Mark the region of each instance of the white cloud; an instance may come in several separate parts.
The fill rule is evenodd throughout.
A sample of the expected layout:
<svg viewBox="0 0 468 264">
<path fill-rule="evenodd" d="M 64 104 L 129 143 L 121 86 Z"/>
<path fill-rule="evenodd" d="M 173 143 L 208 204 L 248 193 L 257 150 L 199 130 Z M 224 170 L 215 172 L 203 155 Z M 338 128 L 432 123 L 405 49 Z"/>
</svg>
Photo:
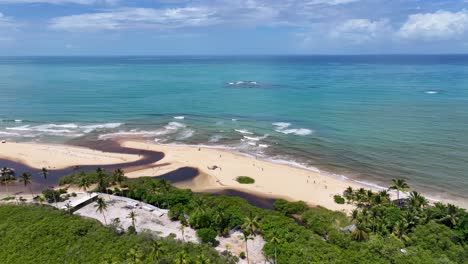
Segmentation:
<svg viewBox="0 0 468 264">
<path fill-rule="evenodd" d="M 6 16 L 2 13 L 0 11 L 0 27 L 3 28 L 13 28 L 15 26 L 11 18 L 10 18 Z"/>
<path fill-rule="evenodd" d="M 186 27 L 192 27 L 212 25 L 217 23 L 216 12 L 207 8 L 185 7 L 183 8 L 162 9 L 142 8 L 128 8 L 112 10 L 105 12 L 74 15 L 59 17 L 55 18 L 50 21 L 50 28 L 59 30 L 80 31 L 115 30 L 120 29 L 140 27 L 163 29 Z"/>
<path fill-rule="evenodd" d="M 114 4 L 118 2 L 120 0 L 0 0 L 0 4 L 77 4 L 88 5 L 100 3 L 109 4 Z"/>
<path fill-rule="evenodd" d="M 464 10 L 458 12 L 440 11 L 434 13 L 416 14 L 410 15 L 407 21 L 403 24 L 398 33 L 398 36 L 408 39 L 438 40 L 445 40 L 460 37 L 468 31 L 468 12 Z"/>
<path fill-rule="evenodd" d="M 339 25 L 333 29 L 330 33 L 330 37 L 337 39 L 345 39 L 357 44 L 370 41 L 382 36 L 388 36 L 392 31 L 388 20 L 384 19 L 376 21 L 372 21 L 367 19 L 350 19 Z"/>
<path fill-rule="evenodd" d="M 335 5 L 346 4 L 361 1 L 359 0 L 311 0 L 306 3 L 308 4 L 318 4 Z"/>
</svg>

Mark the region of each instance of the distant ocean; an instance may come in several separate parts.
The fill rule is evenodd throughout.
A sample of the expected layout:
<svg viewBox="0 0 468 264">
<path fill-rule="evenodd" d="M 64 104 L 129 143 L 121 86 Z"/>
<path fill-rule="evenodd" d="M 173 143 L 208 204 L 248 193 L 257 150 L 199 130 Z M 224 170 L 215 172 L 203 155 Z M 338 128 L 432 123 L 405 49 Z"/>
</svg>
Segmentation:
<svg viewBox="0 0 468 264">
<path fill-rule="evenodd" d="M 426 56 L 267 56 L 233 57 L 187 56 L 162 57 L 0 57 L 0 138 L 16 141 L 65 142 L 71 140 L 93 138 L 106 139 L 121 136 L 133 136 L 160 143 L 197 144 L 224 147 L 265 159 L 307 167 L 337 177 L 348 178 L 375 185 L 388 186 L 392 178 L 404 177 L 414 188 L 435 196 L 468 200 L 468 56 L 462 55 Z"/>
</svg>

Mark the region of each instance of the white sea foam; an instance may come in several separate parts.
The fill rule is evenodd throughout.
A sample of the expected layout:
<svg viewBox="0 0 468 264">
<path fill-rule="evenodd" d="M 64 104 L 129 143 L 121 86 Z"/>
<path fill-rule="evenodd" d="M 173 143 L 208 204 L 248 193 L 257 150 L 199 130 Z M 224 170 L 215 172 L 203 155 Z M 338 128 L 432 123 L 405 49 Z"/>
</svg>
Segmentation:
<svg viewBox="0 0 468 264">
<path fill-rule="evenodd" d="M 270 146 L 266 144 L 259 144 L 258 146 L 262 148 L 267 148 Z"/>
<path fill-rule="evenodd" d="M 429 94 L 438 94 L 439 92 L 438 91 L 428 90 L 429 91 L 425 91 L 424 93 Z"/>
<path fill-rule="evenodd" d="M 178 130 L 178 129 L 186 127 L 186 125 L 181 123 L 175 122 L 171 122 L 167 124 L 164 128 L 170 130 Z"/>
<path fill-rule="evenodd" d="M 23 137 L 28 137 L 45 136 L 49 135 L 53 136 L 76 137 L 83 136 L 84 133 L 89 133 L 97 129 L 110 129 L 119 127 L 123 123 L 108 123 L 92 125 L 85 125 L 81 126 L 73 123 L 59 124 L 55 124 L 44 124 L 33 126 L 29 125 L 25 125 L 12 127 L 7 127 L 6 130 L 17 131 Z"/>
<path fill-rule="evenodd" d="M 301 128 L 299 129 L 288 129 L 277 131 L 284 134 L 292 134 L 299 135 L 303 136 L 312 134 L 313 132 L 312 130 L 308 129 Z"/>
<path fill-rule="evenodd" d="M 0 131 L 0 135 L 3 136 L 11 136 L 15 137 L 18 136 L 22 136 L 18 133 L 7 132 L 1 131 Z"/>
<path fill-rule="evenodd" d="M 284 129 L 292 125 L 290 124 L 292 123 L 282 122 L 274 122 L 276 123 L 272 123 L 272 125 L 277 127 L 279 129 Z"/>
<path fill-rule="evenodd" d="M 7 130 L 25 131 L 30 131 L 31 129 L 29 125 L 23 125 L 25 126 L 13 127 L 6 127 Z"/>
<path fill-rule="evenodd" d="M 227 82 L 228 85 L 235 86 L 255 86 L 260 84 L 256 81 L 249 81 L 237 80 L 239 81 L 235 81 Z"/>
<path fill-rule="evenodd" d="M 112 129 L 120 127 L 124 123 L 106 123 L 104 124 L 90 125 L 79 127 L 85 130 L 84 131 L 85 133 L 89 133 L 97 129 Z"/>
<path fill-rule="evenodd" d="M 214 135 L 210 137 L 209 142 L 216 142 L 220 141 L 223 137 L 222 135 L 216 135 L 218 134 Z"/>
<path fill-rule="evenodd" d="M 291 125 L 291 123 L 283 122 L 277 122 L 271 124 L 276 127 L 275 131 L 280 133 L 287 134 L 291 134 L 303 136 L 309 135 L 313 133 L 315 131 L 308 129 L 304 128 L 300 128 L 294 129 L 296 128 L 289 128 Z"/>
<path fill-rule="evenodd" d="M 147 137 L 156 136 L 161 134 L 161 131 L 150 131 L 140 130 L 132 129 L 134 130 L 126 131 L 121 131 L 113 133 L 110 133 L 99 135 L 98 139 L 105 139 L 119 137 L 129 137 L 136 136 Z"/>
<path fill-rule="evenodd" d="M 182 120 L 186 117 L 182 116 L 174 116 L 173 118 L 175 119 Z"/>
<path fill-rule="evenodd" d="M 244 135 L 243 137 L 248 140 L 253 141 L 259 141 L 268 137 L 270 135 L 266 134 L 264 136 L 258 137 L 246 136 Z"/>
<path fill-rule="evenodd" d="M 178 136 L 177 135 L 176 140 L 182 140 L 187 139 L 193 136 L 193 135 L 195 131 L 191 129 L 184 129 L 184 130 L 180 132 Z"/>
<path fill-rule="evenodd" d="M 20 123 L 24 120 L 16 119 L 15 119 L 14 122 L 16 123 Z"/>
<path fill-rule="evenodd" d="M 249 135 L 255 134 L 245 129 L 234 129 L 235 131 L 240 133 L 243 134 L 251 134 Z"/>
</svg>

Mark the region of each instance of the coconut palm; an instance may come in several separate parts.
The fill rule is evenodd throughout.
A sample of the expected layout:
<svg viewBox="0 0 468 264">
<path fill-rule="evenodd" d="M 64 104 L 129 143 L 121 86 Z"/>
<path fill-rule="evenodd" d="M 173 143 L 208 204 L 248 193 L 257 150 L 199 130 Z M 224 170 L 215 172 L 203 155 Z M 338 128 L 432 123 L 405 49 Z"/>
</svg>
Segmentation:
<svg viewBox="0 0 468 264">
<path fill-rule="evenodd" d="M 43 167 L 40 172 L 40 173 L 43 177 L 46 182 L 47 179 L 47 175 L 48 177 L 49 172 L 47 168 Z"/>
<path fill-rule="evenodd" d="M 128 263 L 135 264 L 143 263 L 142 262 L 143 254 L 140 250 L 136 249 L 130 249 L 130 250 L 127 254 L 128 259 Z"/>
<path fill-rule="evenodd" d="M 71 205 L 69 201 L 65 206 L 65 208 L 68 214 L 69 213 L 71 215 L 73 211 L 72 212 L 73 207 Z"/>
<path fill-rule="evenodd" d="M 15 176 L 15 172 L 13 169 L 5 167 L 3 167 L 0 172 L 0 174 L 1 182 L 5 185 L 7 196 L 9 196 L 8 185 L 10 182 L 16 180 Z"/>
<path fill-rule="evenodd" d="M 185 230 L 186 226 L 183 224 L 182 223 L 179 227 L 180 232 L 181 230 L 182 239 L 185 243 Z"/>
<path fill-rule="evenodd" d="M 113 181 L 119 184 L 120 185 L 125 179 L 126 178 L 123 170 L 119 168 L 120 169 L 115 170 L 113 174 Z"/>
<path fill-rule="evenodd" d="M 171 186 L 170 185 L 169 181 L 165 179 L 161 179 L 159 183 L 161 192 L 165 196 L 166 200 L 166 208 L 170 207 L 169 206 L 169 202 L 167 193 L 169 192 Z"/>
<path fill-rule="evenodd" d="M 348 187 L 347 187 L 343 193 L 343 197 L 344 197 L 349 200 L 352 200 L 353 195 L 354 191 L 352 187 L 350 186 Z"/>
<path fill-rule="evenodd" d="M 105 193 L 108 186 L 108 183 L 106 177 L 106 172 L 100 167 L 96 169 L 97 178 L 98 182 L 98 191 L 101 192 Z"/>
<path fill-rule="evenodd" d="M 79 188 L 83 189 L 84 192 L 87 192 L 87 190 L 90 186 L 90 183 L 88 179 L 83 177 L 81 177 L 79 182 L 78 185 Z"/>
<path fill-rule="evenodd" d="M 187 253 L 184 251 L 180 252 L 176 255 L 175 263 L 178 264 L 186 264 L 190 263 Z"/>
<path fill-rule="evenodd" d="M 25 172 L 21 174 L 20 177 L 19 181 L 24 183 L 25 188 L 29 186 L 30 191 L 33 197 L 34 197 L 34 194 L 32 190 L 32 177 L 31 173 Z"/>
<path fill-rule="evenodd" d="M 444 224 L 451 228 L 452 228 L 457 225 L 460 219 L 459 218 L 458 209 L 455 205 L 451 204 L 448 204 L 446 208 L 445 216 L 444 216 L 440 219 L 437 221 Z"/>
<path fill-rule="evenodd" d="M 397 200 L 401 199 L 399 198 L 400 192 L 406 192 L 409 188 L 409 186 L 404 179 L 400 178 L 398 179 L 394 179 L 392 180 L 392 184 L 389 188 L 389 189 L 398 191 L 397 192 Z"/>
<path fill-rule="evenodd" d="M 151 244 L 150 251 L 151 256 L 153 261 L 155 262 L 159 261 L 162 256 L 166 250 L 165 249 L 162 242 L 159 240 L 153 240 Z"/>
<path fill-rule="evenodd" d="M 351 235 L 354 240 L 359 241 L 363 241 L 368 239 L 368 230 L 369 229 L 365 228 L 365 225 L 359 222 L 357 224 L 356 222 L 355 228 L 352 232 Z"/>
<path fill-rule="evenodd" d="M 107 224 L 107 223 L 105 215 L 105 211 L 107 211 L 107 204 L 103 198 L 99 197 L 98 197 L 96 201 L 97 204 L 94 207 L 96 208 L 96 212 L 100 212 L 103 216 L 105 224 L 106 226 Z"/>
<path fill-rule="evenodd" d="M 405 221 L 397 221 L 395 225 L 393 230 L 393 234 L 397 237 L 403 241 L 408 241 L 409 239 L 409 237 L 407 235 L 410 229 L 408 223 Z"/>
<path fill-rule="evenodd" d="M 244 240 L 245 244 L 246 257 L 247 263 L 248 264 L 250 263 L 249 260 L 248 243 L 247 245 L 248 241 L 248 240 L 253 239 L 251 235 L 248 230 L 243 230 L 242 233 L 242 239 Z"/>
<path fill-rule="evenodd" d="M 428 202 L 426 198 L 422 195 L 416 191 L 412 191 L 410 194 L 410 198 L 409 202 L 412 207 L 417 208 L 426 207 L 428 204 Z"/>
<path fill-rule="evenodd" d="M 198 264 L 210 264 L 211 262 L 209 258 L 204 255 L 199 255 L 197 258 L 195 263 Z"/>
<path fill-rule="evenodd" d="M 135 211 L 132 210 L 127 217 L 127 218 L 131 219 L 133 228 L 136 230 L 136 228 L 135 224 L 137 215 Z"/>
<path fill-rule="evenodd" d="M 257 216 L 253 216 L 252 214 L 248 217 L 244 218 L 244 222 L 242 226 L 242 229 L 248 231 L 251 235 L 255 236 L 256 233 L 259 227 L 258 218 Z"/>
<path fill-rule="evenodd" d="M 277 237 L 275 236 L 269 241 L 274 244 L 274 257 L 275 259 L 274 264 L 277 264 L 277 246 L 280 242 L 280 239 Z"/>
</svg>

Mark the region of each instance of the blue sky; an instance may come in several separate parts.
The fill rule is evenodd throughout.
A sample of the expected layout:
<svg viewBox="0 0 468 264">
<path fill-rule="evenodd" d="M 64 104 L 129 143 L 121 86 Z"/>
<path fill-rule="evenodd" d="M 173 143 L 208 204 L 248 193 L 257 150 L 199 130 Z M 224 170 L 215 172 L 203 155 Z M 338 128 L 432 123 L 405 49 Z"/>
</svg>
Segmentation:
<svg viewBox="0 0 468 264">
<path fill-rule="evenodd" d="M 140 55 L 209 54 L 321 54 L 412 53 L 468 53 L 468 0 L 237 0 L 46 0 L 0 0 L 0 55 Z"/>
</svg>

